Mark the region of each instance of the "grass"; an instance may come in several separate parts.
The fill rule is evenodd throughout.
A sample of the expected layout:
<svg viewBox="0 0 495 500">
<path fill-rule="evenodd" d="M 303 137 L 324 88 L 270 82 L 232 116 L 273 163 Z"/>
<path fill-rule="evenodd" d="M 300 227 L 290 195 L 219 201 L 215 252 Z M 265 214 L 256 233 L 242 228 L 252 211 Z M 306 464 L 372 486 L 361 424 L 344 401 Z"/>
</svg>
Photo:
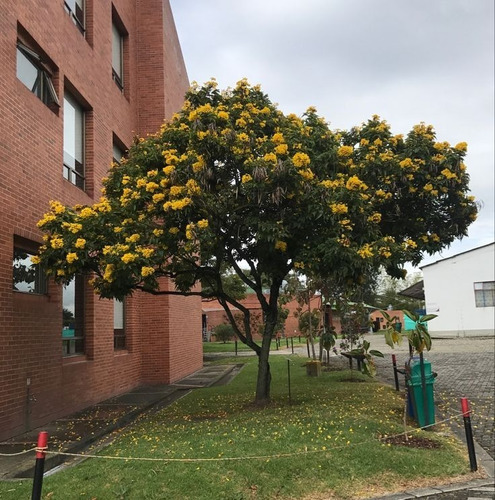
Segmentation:
<svg viewBox="0 0 495 500">
<path fill-rule="evenodd" d="M 353 372 L 353 382 L 349 382 L 350 372 L 324 372 L 320 378 L 306 377 L 303 358 L 291 357 L 292 404 L 288 404 L 287 361 L 285 355 L 271 358 L 273 403 L 264 409 L 252 406 L 256 364 L 255 358 L 244 358 L 246 366 L 228 386 L 197 390 L 161 411 L 145 417 L 121 432 L 112 445 L 101 451 L 103 455 L 184 459 L 215 459 L 210 461 L 156 462 L 114 461 L 102 459 L 89 459 L 74 467 L 45 478 L 43 486 L 44 497 L 51 500 L 92 499 L 221 499 L 324 498 L 353 499 L 406 488 L 466 473 L 469 469 L 465 453 L 454 439 L 445 433 L 419 431 L 417 435 L 424 436 L 439 443 L 438 449 L 415 449 L 384 444 L 377 437 L 402 432 L 402 399 L 390 388 L 368 379 L 364 380 L 361 374 Z M 31 482 L 0 482 L 0 498 L 7 500 L 29 497 Z M 229 457 L 242 460 L 218 460 Z"/>
</svg>

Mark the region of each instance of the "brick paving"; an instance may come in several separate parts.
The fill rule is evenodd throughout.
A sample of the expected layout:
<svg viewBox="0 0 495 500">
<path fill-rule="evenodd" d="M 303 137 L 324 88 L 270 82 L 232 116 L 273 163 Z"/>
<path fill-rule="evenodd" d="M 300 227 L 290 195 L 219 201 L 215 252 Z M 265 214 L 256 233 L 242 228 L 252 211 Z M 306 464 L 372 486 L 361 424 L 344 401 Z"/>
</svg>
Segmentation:
<svg viewBox="0 0 495 500">
<path fill-rule="evenodd" d="M 451 417 L 461 412 L 459 398 L 467 397 L 471 404 L 473 433 L 475 440 L 489 453 L 491 457 L 495 459 L 494 428 L 495 413 L 494 396 L 495 392 L 494 381 L 494 341 L 485 339 L 472 339 L 468 348 L 464 347 L 464 338 L 461 346 L 455 344 L 458 339 L 441 340 L 433 341 L 433 350 L 424 355 L 432 363 L 432 370 L 438 374 L 434 384 L 435 401 L 437 410 L 442 417 Z M 386 358 L 377 360 L 378 372 L 378 378 L 394 385 L 391 355 L 393 351 L 387 346 L 381 346 Z M 396 353 L 398 366 L 402 367 L 407 357 L 406 349 L 402 348 Z M 459 417 L 453 421 L 453 427 L 463 427 L 463 418 Z M 400 388 L 404 387 L 404 378 L 400 376 Z M 441 344 L 435 350 L 435 342 Z M 372 341 L 372 347 L 376 343 Z"/>
</svg>

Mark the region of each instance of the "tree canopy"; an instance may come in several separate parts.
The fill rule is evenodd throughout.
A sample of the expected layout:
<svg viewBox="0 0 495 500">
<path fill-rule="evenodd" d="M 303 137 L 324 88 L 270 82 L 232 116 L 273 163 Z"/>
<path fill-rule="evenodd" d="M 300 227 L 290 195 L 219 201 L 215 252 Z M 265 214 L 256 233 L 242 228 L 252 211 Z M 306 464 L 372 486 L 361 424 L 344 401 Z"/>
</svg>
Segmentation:
<svg viewBox="0 0 495 500">
<path fill-rule="evenodd" d="M 78 273 L 91 273 L 91 284 L 101 297 L 121 299 L 135 290 L 217 297 L 225 309 L 239 338 L 259 355 L 257 400 L 268 400 L 270 380 L 268 359 L 270 340 L 277 321 L 277 301 L 284 278 L 293 268 L 358 283 L 369 270 L 383 265 L 391 275 L 401 276 L 404 262 L 419 263 L 423 252 L 434 253 L 465 234 L 477 211 L 474 199 L 468 195 L 468 176 L 463 160 L 467 148 L 464 142 L 451 147 L 447 142 L 437 142 L 431 125 L 417 124 L 406 137 L 393 135 L 388 124 L 377 116 L 348 131 L 333 131 L 312 107 L 301 117 L 281 112 L 259 88 L 242 79 L 234 88 L 220 91 L 214 81 L 189 89 L 182 109 L 155 134 L 136 140 L 125 159 L 113 164 L 104 185 L 101 201 L 91 206 L 64 207 L 60 202 L 51 202 L 51 209 L 37 225 L 47 234 L 38 259 L 58 282 L 66 282 Z M 254 341 L 249 326 L 249 312 L 225 290 L 221 270 L 232 267 L 244 283 L 256 292 L 265 319 L 262 345 Z M 229 304 L 241 309 L 245 329 L 241 331 L 228 308 Z M 160 277 L 172 278 L 176 289 L 160 291 Z M 263 294 L 263 284 L 269 282 L 269 295 Z M 206 284 L 203 292 L 196 285 Z"/>
</svg>

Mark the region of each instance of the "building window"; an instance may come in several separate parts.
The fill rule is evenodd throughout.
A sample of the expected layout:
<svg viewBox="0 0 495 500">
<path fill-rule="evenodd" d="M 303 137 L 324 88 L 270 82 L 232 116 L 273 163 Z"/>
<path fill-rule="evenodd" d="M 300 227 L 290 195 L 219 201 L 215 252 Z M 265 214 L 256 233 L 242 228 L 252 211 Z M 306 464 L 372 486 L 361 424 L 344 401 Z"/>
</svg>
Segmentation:
<svg viewBox="0 0 495 500">
<path fill-rule="evenodd" d="M 31 257 L 37 253 L 35 247 L 38 245 L 34 244 L 23 245 L 17 244 L 14 247 L 13 262 L 13 290 L 19 292 L 37 294 L 47 294 L 47 280 L 46 275 L 41 267 L 32 263 Z"/>
<path fill-rule="evenodd" d="M 114 21 L 112 24 L 112 76 L 114 80 L 120 89 L 123 90 L 124 86 L 124 63 L 123 59 L 124 43 L 124 36 L 119 29 Z"/>
<path fill-rule="evenodd" d="M 84 159 L 85 139 L 84 135 L 85 123 L 85 115 L 84 110 L 71 94 L 66 92 L 64 96 L 64 161 L 63 176 L 71 183 L 84 190 L 85 184 Z"/>
<path fill-rule="evenodd" d="M 125 321 L 125 307 L 124 302 L 114 299 L 113 304 L 114 302 L 114 349 L 126 349 Z"/>
<path fill-rule="evenodd" d="M 84 353 L 84 280 L 82 276 L 77 276 L 63 287 L 63 326 L 62 333 L 63 355 L 68 356 L 76 355 Z"/>
<path fill-rule="evenodd" d="M 476 307 L 495 307 L 495 281 L 489 282 L 475 282 L 474 287 L 475 299 Z"/>
<path fill-rule="evenodd" d="M 44 103 L 49 106 L 59 106 L 59 101 L 53 83 L 51 74 L 44 65 L 41 57 L 38 53 L 19 41 L 17 43 L 17 78 L 34 94 Z"/>
<path fill-rule="evenodd" d="M 113 147 L 113 162 L 119 165 L 122 159 L 125 155 L 124 150 L 118 145 L 117 145 L 114 140 Z"/>
<path fill-rule="evenodd" d="M 85 32 L 85 0 L 65 0 L 64 5 L 67 12 L 71 17 L 74 23 L 78 28 L 83 35 Z"/>
</svg>

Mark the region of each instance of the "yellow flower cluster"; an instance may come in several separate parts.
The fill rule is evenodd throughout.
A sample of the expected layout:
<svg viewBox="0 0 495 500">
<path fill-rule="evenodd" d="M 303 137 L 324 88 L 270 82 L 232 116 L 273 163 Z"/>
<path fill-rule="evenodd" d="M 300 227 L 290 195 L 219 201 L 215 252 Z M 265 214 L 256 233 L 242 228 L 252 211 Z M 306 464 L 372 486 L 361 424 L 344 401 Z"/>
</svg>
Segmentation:
<svg viewBox="0 0 495 500">
<path fill-rule="evenodd" d="M 344 186 L 344 181 L 341 179 L 337 179 L 335 180 L 324 180 L 320 182 L 320 185 L 328 189 L 333 189 Z"/>
<path fill-rule="evenodd" d="M 244 174 L 242 177 L 241 181 L 243 184 L 248 182 L 252 181 L 253 178 L 252 177 L 250 174 Z"/>
<path fill-rule="evenodd" d="M 83 249 L 84 248 L 86 244 L 86 240 L 83 238 L 78 238 L 76 241 L 74 246 L 79 249 Z"/>
<path fill-rule="evenodd" d="M 186 197 L 181 199 L 173 201 L 173 202 L 168 201 L 163 205 L 163 209 L 166 211 L 170 208 L 175 211 L 180 210 L 181 210 L 192 203 L 192 202 L 191 198 Z"/>
<path fill-rule="evenodd" d="M 405 159 L 399 162 L 399 166 L 403 169 L 407 168 L 411 168 L 414 167 L 414 164 L 410 157 Z"/>
<path fill-rule="evenodd" d="M 275 249 L 284 252 L 287 250 L 287 244 L 285 241 L 277 240 L 275 243 Z"/>
<path fill-rule="evenodd" d="M 468 146 L 466 142 L 461 142 L 457 144 L 456 145 L 454 148 L 455 149 L 462 152 L 466 152 L 467 150 L 467 146 Z"/>
<path fill-rule="evenodd" d="M 108 264 L 105 269 L 103 277 L 104 280 L 109 282 L 113 281 L 113 273 L 115 266 L 112 264 Z"/>
<path fill-rule="evenodd" d="M 276 146 L 274 150 L 276 154 L 283 155 L 287 154 L 288 150 L 288 145 L 284 143 L 285 144 L 280 144 Z"/>
<path fill-rule="evenodd" d="M 198 172 L 204 168 L 205 164 L 204 158 L 200 155 L 197 157 L 197 161 L 192 164 L 192 168 L 194 172 Z"/>
<path fill-rule="evenodd" d="M 197 195 L 201 193 L 201 189 L 197 182 L 193 179 L 189 179 L 186 183 L 186 187 L 187 191 L 190 196 Z"/>
<path fill-rule="evenodd" d="M 202 219 L 197 222 L 197 226 L 201 229 L 206 229 L 208 227 L 209 223 L 207 219 Z"/>
<path fill-rule="evenodd" d="M 355 175 L 354 175 L 347 180 L 346 184 L 346 188 L 349 190 L 363 190 L 363 191 L 368 189 L 368 186 Z"/>
<path fill-rule="evenodd" d="M 64 243 L 62 238 L 53 238 L 50 243 L 50 244 L 53 249 L 58 249 L 63 248 L 63 245 Z"/>
<path fill-rule="evenodd" d="M 177 227 L 172 227 L 169 229 L 169 233 L 174 235 L 178 233 L 179 233 L 179 228 Z"/>
<path fill-rule="evenodd" d="M 352 146 L 341 146 L 337 151 L 337 155 L 340 157 L 348 157 L 352 155 L 354 150 Z"/>
<path fill-rule="evenodd" d="M 373 257 L 374 254 L 373 253 L 371 245 L 367 244 L 366 244 L 362 246 L 357 252 L 360 257 L 364 259 Z"/>
<path fill-rule="evenodd" d="M 76 253 L 72 252 L 70 253 L 68 253 L 66 257 L 66 260 L 69 264 L 75 262 L 73 261 L 78 260 L 78 257 Z"/>
<path fill-rule="evenodd" d="M 379 212 L 375 212 L 367 218 L 368 221 L 373 223 L 377 223 L 381 222 L 382 216 Z"/>
<path fill-rule="evenodd" d="M 52 211 L 53 212 L 58 215 L 63 213 L 65 212 L 65 208 L 60 202 L 51 200 L 50 203 L 50 207 Z"/>
<path fill-rule="evenodd" d="M 272 141 L 276 144 L 281 144 L 285 142 L 285 140 L 282 133 L 278 132 L 272 136 Z"/>
<path fill-rule="evenodd" d="M 82 209 L 80 213 L 79 212 L 80 217 L 85 218 L 91 217 L 95 215 L 96 215 L 96 213 L 93 209 L 89 207 L 86 207 Z"/>
<path fill-rule="evenodd" d="M 441 171 L 441 173 L 445 178 L 450 179 L 457 179 L 457 175 L 451 171 L 447 168 L 445 168 L 445 169 Z"/>
<path fill-rule="evenodd" d="M 348 212 L 348 207 L 346 204 L 342 203 L 331 203 L 330 206 L 332 213 L 337 214 L 344 214 Z"/>
<path fill-rule="evenodd" d="M 33 255 L 30 257 L 31 263 L 35 265 L 40 264 L 41 260 L 39 256 Z"/>
<path fill-rule="evenodd" d="M 155 269 L 153 267 L 147 266 L 143 266 L 141 269 L 141 276 L 146 277 L 151 275 L 155 273 Z"/>
<path fill-rule="evenodd" d="M 310 163 L 310 159 L 308 155 L 306 153 L 298 152 L 293 156 L 292 160 L 295 167 L 300 168 L 308 166 Z"/>
<path fill-rule="evenodd" d="M 385 258 L 389 258 L 392 254 L 389 247 L 380 247 L 379 250 L 379 255 L 385 257 Z"/>
<path fill-rule="evenodd" d="M 300 175 L 306 180 L 311 180 L 314 178 L 314 174 L 311 169 L 307 168 L 308 169 L 299 170 L 298 173 Z"/>
<path fill-rule="evenodd" d="M 136 243 L 140 238 L 140 234 L 136 233 L 133 234 L 125 239 L 126 242 L 129 243 Z"/>
<path fill-rule="evenodd" d="M 41 228 L 41 227 L 50 222 L 54 221 L 56 218 L 56 216 L 50 213 L 48 213 L 44 215 L 43 219 L 40 220 L 37 224 L 37 226 Z"/>
<path fill-rule="evenodd" d="M 276 164 L 277 160 L 277 158 L 275 154 L 273 153 L 266 153 L 263 158 L 266 162 Z"/>
<path fill-rule="evenodd" d="M 131 262 L 135 261 L 138 256 L 136 254 L 130 253 L 125 253 L 121 258 L 122 261 L 127 264 Z"/>
<path fill-rule="evenodd" d="M 82 224 L 77 223 L 73 223 L 63 222 L 62 225 L 63 228 L 74 234 L 75 234 L 81 231 L 83 226 L 82 225 Z"/>
</svg>

